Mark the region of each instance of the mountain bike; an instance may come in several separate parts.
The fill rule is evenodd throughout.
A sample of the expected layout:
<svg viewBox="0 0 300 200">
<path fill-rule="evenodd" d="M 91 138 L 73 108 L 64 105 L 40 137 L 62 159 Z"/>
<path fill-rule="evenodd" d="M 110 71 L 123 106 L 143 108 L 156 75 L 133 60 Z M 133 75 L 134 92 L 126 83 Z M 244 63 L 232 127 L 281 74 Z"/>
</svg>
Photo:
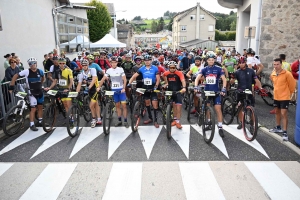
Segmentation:
<svg viewBox="0 0 300 200">
<path fill-rule="evenodd" d="M 137 101 L 136 101 L 132 111 L 131 114 L 131 128 L 133 132 L 136 132 L 138 128 L 139 124 L 141 118 L 145 116 L 146 111 L 146 107 L 144 98 L 143 94 L 146 92 L 149 92 L 153 90 L 149 90 L 141 88 L 136 88 L 136 95 Z"/>
<path fill-rule="evenodd" d="M 224 124 L 228 125 L 232 123 L 232 122 L 235 116 L 238 124 L 239 122 L 238 114 L 242 111 L 243 116 L 242 119 L 242 124 L 243 132 L 245 137 L 248 141 L 252 141 L 256 138 L 258 129 L 258 121 L 257 116 L 253 107 L 250 105 L 249 96 L 252 95 L 252 91 L 251 91 L 247 89 L 243 91 L 236 90 L 236 94 L 240 94 L 245 95 L 245 99 L 244 97 L 242 102 L 238 102 L 230 97 L 229 96 L 225 97 L 222 103 L 222 108 L 223 120 Z"/>
<path fill-rule="evenodd" d="M 113 97 L 114 93 L 116 93 L 116 91 L 105 91 L 105 96 L 106 100 L 105 107 L 103 110 L 103 131 L 105 135 L 108 135 L 110 133 L 110 129 L 112 120 L 113 114 L 115 110 L 115 105 Z"/>
</svg>

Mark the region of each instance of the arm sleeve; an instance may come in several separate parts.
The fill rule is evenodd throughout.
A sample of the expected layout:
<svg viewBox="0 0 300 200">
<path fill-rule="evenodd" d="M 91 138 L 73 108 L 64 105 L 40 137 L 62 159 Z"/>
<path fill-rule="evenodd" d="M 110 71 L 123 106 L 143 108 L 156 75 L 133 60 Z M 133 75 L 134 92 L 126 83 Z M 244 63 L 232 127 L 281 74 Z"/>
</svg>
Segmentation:
<svg viewBox="0 0 300 200">
<path fill-rule="evenodd" d="M 73 78 L 73 75 L 72 70 L 68 69 L 69 71 L 69 78 Z"/>
<path fill-rule="evenodd" d="M 102 72 L 102 70 L 99 65 L 95 63 L 96 69 L 96 74 L 98 72 Z"/>
<path fill-rule="evenodd" d="M 83 75 L 81 74 L 79 74 L 78 77 L 78 82 L 81 83 L 82 83 L 83 79 Z"/>
<path fill-rule="evenodd" d="M 97 72 L 96 69 L 92 68 L 90 68 L 91 72 L 92 77 L 93 76 L 97 76 Z"/>
<path fill-rule="evenodd" d="M 125 76 L 125 74 L 123 68 L 121 68 L 120 72 L 121 76 Z"/>
<path fill-rule="evenodd" d="M 27 77 L 29 73 L 28 69 L 27 69 L 25 70 L 24 70 L 20 72 L 19 71 L 19 76 L 23 76 Z"/>
<path fill-rule="evenodd" d="M 287 71 L 286 74 L 287 72 L 287 79 L 290 92 L 291 95 L 295 90 L 296 88 L 296 81 L 293 77 L 291 73 Z"/>
<path fill-rule="evenodd" d="M 181 71 L 177 71 L 177 75 L 178 75 L 181 81 L 185 80 L 183 73 Z"/>
<path fill-rule="evenodd" d="M 52 73 L 53 73 L 54 69 L 54 65 L 51 66 L 49 71 Z"/>
<path fill-rule="evenodd" d="M 40 69 L 39 68 L 40 74 L 43 78 L 44 76 L 44 71 Z"/>
</svg>

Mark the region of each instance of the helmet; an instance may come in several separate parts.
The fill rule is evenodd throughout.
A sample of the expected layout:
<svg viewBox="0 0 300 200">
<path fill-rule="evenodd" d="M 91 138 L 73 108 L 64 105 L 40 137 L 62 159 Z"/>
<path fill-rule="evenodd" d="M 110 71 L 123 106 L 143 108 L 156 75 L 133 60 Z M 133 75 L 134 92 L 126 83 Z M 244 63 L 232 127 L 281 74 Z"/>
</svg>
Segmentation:
<svg viewBox="0 0 300 200">
<path fill-rule="evenodd" d="M 195 54 L 191 52 L 187 55 L 189 55 L 193 57 L 194 55 Z"/>
<path fill-rule="evenodd" d="M 154 54 L 158 54 L 159 53 L 158 50 L 154 50 L 153 53 Z"/>
<path fill-rule="evenodd" d="M 255 54 L 252 48 L 248 48 L 246 51 L 247 54 Z"/>
<path fill-rule="evenodd" d="M 247 62 L 247 58 L 243 56 L 242 55 L 239 59 L 239 64 L 242 63 L 246 63 Z"/>
<path fill-rule="evenodd" d="M 104 50 L 100 50 L 100 55 L 106 55 L 106 51 Z"/>
<path fill-rule="evenodd" d="M 216 56 L 214 52 L 212 51 L 208 51 L 206 55 L 207 58 L 215 58 Z"/>
<path fill-rule="evenodd" d="M 141 56 L 136 56 L 134 59 L 134 60 L 141 59 L 142 61 L 143 57 Z"/>
<path fill-rule="evenodd" d="M 175 66 L 178 64 L 174 61 L 169 61 L 168 64 L 168 66 L 174 65 Z"/>
<path fill-rule="evenodd" d="M 86 59 L 82 59 L 81 61 L 81 65 L 89 65 L 89 61 Z"/>
<path fill-rule="evenodd" d="M 98 52 L 94 52 L 93 55 L 95 56 L 99 56 L 101 54 Z"/>
<path fill-rule="evenodd" d="M 59 57 L 58 60 L 58 62 L 62 63 L 66 63 L 66 59 L 62 57 Z"/>
<path fill-rule="evenodd" d="M 82 56 L 82 52 L 78 52 L 77 55 L 78 56 Z"/>
<path fill-rule="evenodd" d="M 166 66 L 169 66 L 169 61 L 164 61 L 164 63 L 162 63 Z"/>
<path fill-rule="evenodd" d="M 150 55 L 145 55 L 144 58 L 144 60 L 150 60 L 151 62 L 152 59 Z"/>
<path fill-rule="evenodd" d="M 226 54 L 226 56 L 231 56 L 231 52 L 229 51 L 227 51 Z"/>
<path fill-rule="evenodd" d="M 114 56 L 113 55 L 110 59 L 112 60 L 110 61 L 117 61 L 118 63 L 118 57 Z"/>
<path fill-rule="evenodd" d="M 152 63 L 152 65 L 158 66 L 160 64 L 158 60 L 154 60 Z"/>
<path fill-rule="evenodd" d="M 32 62 L 37 62 L 37 59 L 33 57 L 32 57 L 30 58 L 29 58 L 27 62 L 28 62 L 28 64 Z"/>
<path fill-rule="evenodd" d="M 130 54 L 126 54 L 125 57 L 127 58 L 131 58 L 131 55 Z"/>
<path fill-rule="evenodd" d="M 200 60 L 201 62 L 202 58 L 199 56 L 197 56 L 193 59 L 196 61 L 196 60 Z"/>
<path fill-rule="evenodd" d="M 118 62 L 122 62 L 122 58 L 119 56 L 117 59 Z"/>
<path fill-rule="evenodd" d="M 60 58 L 57 56 L 53 56 L 52 60 L 53 59 L 54 60 L 58 60 Z"/>
<path fill-rule="evenodd" d="M 87 58 L 93 60 L 94 60 L 94 56 L 92 55 L 88 55 Z"/>
</svg>

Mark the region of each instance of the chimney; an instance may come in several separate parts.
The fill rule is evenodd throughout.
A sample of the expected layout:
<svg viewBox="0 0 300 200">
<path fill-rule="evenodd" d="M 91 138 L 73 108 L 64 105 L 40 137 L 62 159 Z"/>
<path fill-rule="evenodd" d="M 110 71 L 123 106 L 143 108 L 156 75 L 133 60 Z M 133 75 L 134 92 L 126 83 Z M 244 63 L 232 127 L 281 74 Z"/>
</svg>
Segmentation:
<svg viewBox="0 0 300 200">
<path fill-rule="evenodd" d="M 200 39 L 200 2 L 197 2 L 196 17 L 196 37 L 194 38 L 199 39 Z"/>
</svg>

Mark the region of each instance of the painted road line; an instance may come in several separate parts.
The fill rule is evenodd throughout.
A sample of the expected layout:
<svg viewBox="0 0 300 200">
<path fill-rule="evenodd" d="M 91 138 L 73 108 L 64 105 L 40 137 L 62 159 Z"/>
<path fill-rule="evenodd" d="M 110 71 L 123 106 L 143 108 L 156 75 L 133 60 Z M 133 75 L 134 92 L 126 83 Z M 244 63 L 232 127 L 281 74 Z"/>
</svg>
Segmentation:
<svg viewBox="0 0 300 200">
<path fill-rule="evenodd" d="M 147 159 L 149 159 L 153 148 L 158 137 L 161 131 L 162 127 L 161 125 L 159 128 L 157 128 L 153 126 L 141 126 L 139 127 L 138 128 L 138 132 L 142 143 L 146 154 L 147 155 Z"/>
<path fill-rule="evenodd" d="M 55 164 L 49 164 L 43 171 L 40 175 L 32 184 L 22 196 L 19 200 L 50 200 L 57 199 L 57 198 L 62 190 L 75 169 L 77 165 L 77 163 L 59 163 Z"/>
<path fill-rule="evenodd" d="M 142 172 L 142 163 L 114 163 L 112 167 L 106 188 L 104 193 L 103 200 L 119 199 L 126 200 L 139 200 L 141 196 L 141 192 Z"/>
<path fill-rule="evenodd" d="M 300 188 L 273 162 L 245 162 L 245 164 L 260 184 L 264 189 L 270 198 L 276 200 L 276 199 L 281 200 L 279 199 L 299 200 L 300 194 Z"/>
<path fill-rule="evenodd" d="M 69 158 L 69 159 L 75 155 L 77 153 L 83 148 L 95 139 L 102 134 L 103 130 L 103 128 L 101 127 L 97 127 L 93 128 L 89 127 L 84 127 L 82 130 L 80 135 L 79 136 L 78 140 L 77 140 L 75 145 Z"/>
<path fill-rule="evenodd" d="M 113 127 L 111 128 L 110 129 L 109 139 L 108 152 L 108 159 L 110 159 L 110 158 L 113 154 L 123 142 L 131 133 L 132 132 L 130 128 L 122 127 Z"/>
<path fill-rule="evenodd" d="M 182 125 L 182 129 L 179 129 L 174 126 L 173 126 L 171 131 L 171 135 L 173 138 L 177 143 L 180 147 L 181 149 L 184 153 L 186 156 L 188 160 L 189 158 L 189 154 L 190 136 L 190 125 Z"/>
<path fill-rule="evenodd" d="M 0 176 L 6 172 L 13 164 L 14 163 L 0 163 Z"/>
</svg>

